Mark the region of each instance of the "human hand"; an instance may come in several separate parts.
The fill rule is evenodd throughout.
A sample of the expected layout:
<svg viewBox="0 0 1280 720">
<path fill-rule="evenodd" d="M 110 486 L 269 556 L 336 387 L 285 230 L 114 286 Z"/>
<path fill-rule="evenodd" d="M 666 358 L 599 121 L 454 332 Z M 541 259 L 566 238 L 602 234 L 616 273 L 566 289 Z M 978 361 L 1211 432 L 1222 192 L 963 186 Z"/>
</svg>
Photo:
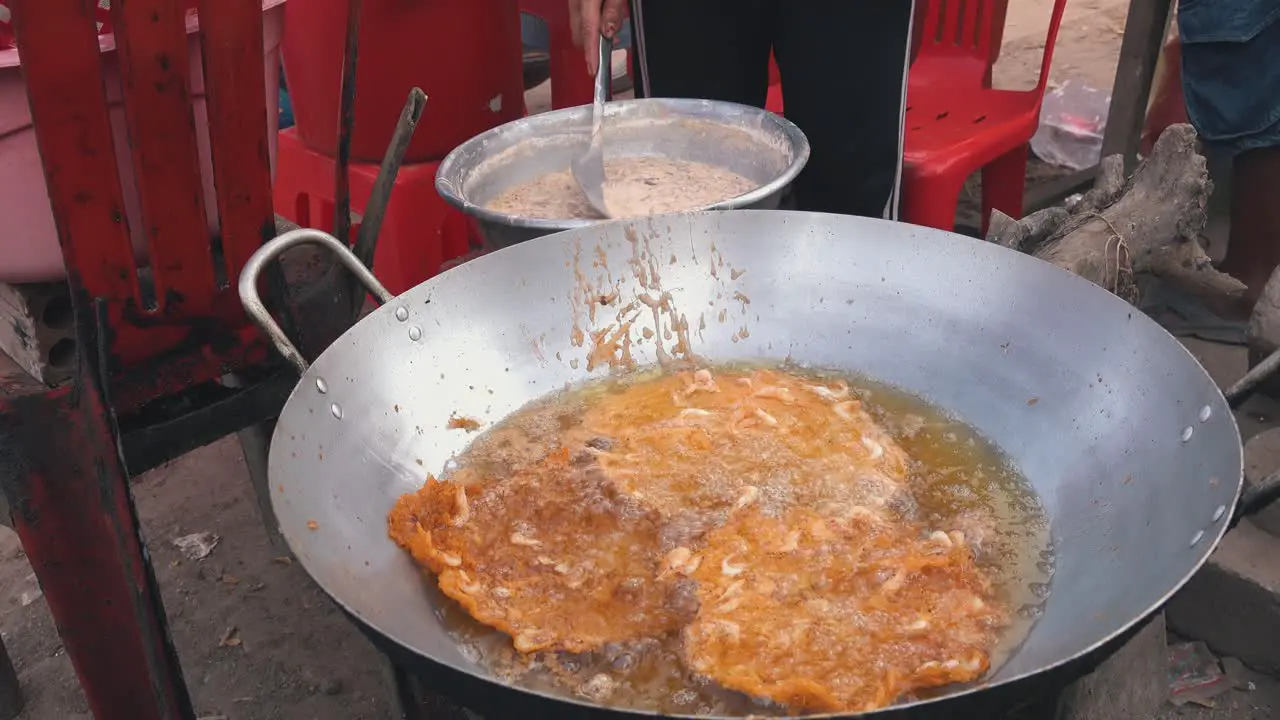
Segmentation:
<svg viewBox="0 0 1280 720">
<path fill-rule="evenodd" d="M 612 39 L 621 26 L 626 7 L 626 0 L 568 0 L 569 6 L 570 25 L 574 44 L 584 48 L 589 75 L 594 76 L 598 70 L 599 38 L 603 36 Z"/>
</svg>

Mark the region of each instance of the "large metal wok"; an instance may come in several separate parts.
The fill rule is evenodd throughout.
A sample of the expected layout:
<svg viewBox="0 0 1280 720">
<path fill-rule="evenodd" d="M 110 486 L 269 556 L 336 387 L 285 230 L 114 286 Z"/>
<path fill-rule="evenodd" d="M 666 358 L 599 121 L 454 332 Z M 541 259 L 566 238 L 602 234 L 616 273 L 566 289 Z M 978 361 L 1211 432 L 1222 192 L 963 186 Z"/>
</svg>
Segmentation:
<svg viewBox="0 0 1280 720">
<path fill-rule="evenodd" d="M 613 277 L 622 304 L 651 289 L 655 273 L 692 329 L 692 350 L 706 360 L 791 359 L 811 366 L 856 371 L 905 389 L 963 417 L 1007 452 L 1033 482 L 1051 518 L 1058 567 L 1044 613 L 1023 647 L 970 696 L 1063 665 L 1115 639 L 1162 604 L 1203 563 L 1227 529 L 1241 489 L 1241 442 L 1227 401 L 1197 361 L 1169 333 L 1126 303 L 1082 279 L 1024 255 L 946 232 L 864 218 L 780 211 L 736 211 L 689 214 L 596 225 L 540 238 L 473 260 L 392 299 L 335 240 L 315 230 L 293 231 L 265 245 L 247 265 L 239 287 L 247 309 L 270 327 L 284 353 L 304 372 L 276 427 L 269 463 L 274 508 L 284 536 L 306 570 L 351 616 L 402 658 L 419 660 L 448 690 L 467 694 L 469 708 L 517 707 L 490 717 L 572 716 L 592 708 L 582 699 L 551 699 L 511 688 L 461 653 L 434 609 L 445 600 L 387 536 L 385 516 L 397 496 L 417 488 L 465 448 L 474 436 L 446 427 L 454 414 L 493 423 L 533 399 L 610 369 L 587 370 L 590 345 L 576 346 L 574 329 L 591 330 L 583 301 L 599 301 Z M 289 246 L 317 241 L 337 252 L 386 304 L 347 332 L 308 368 L 266 315 L 254 285 L 262 266 Z M 951 707 L 959 694 L 907 706 L 914 710 Z M 637 363 L 654 362 L 654 343 L 632 345 Z M 637 339 L 653 321 L 643 314 L 631 332 Z M 613 319 L 614 310 L 598 308 L 596 328 Z M 515 698 L 524 705 L 492 705 Z"/>
</svg>

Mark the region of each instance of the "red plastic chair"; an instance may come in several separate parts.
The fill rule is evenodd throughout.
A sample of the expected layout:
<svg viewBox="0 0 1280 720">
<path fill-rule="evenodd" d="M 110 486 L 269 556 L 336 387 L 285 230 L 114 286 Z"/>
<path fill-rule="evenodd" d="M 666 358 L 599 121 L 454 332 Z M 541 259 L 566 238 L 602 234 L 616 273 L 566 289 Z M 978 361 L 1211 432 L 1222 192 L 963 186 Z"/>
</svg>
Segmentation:
<svg viewBox="0 0 1280 720">
<path fill-rule="evenodd" d="M 1046 40 L 1040 76 L 1035 89 L 1026 91 L 995 90 L 988 84 L 997 0 L 921 0 L 927 3 L 919 53 L 908 80 L 903 179 L 903 221 L 943 229 L 953 229 L 957 201 L 964 182 L 975 171 L 982 169 L 984 233 L 993 208 L 1021 218 L 1028 144 L 1036 129 L 1058 31 L 1066 0 L 1055 0 Z"/>
<path fill-rule="evenodd" d="M 769 84 L 766 102 L 765 109 L 778 115 L 784 115 L 784 101 L 782 91 L 780 74 L 775 58 L 771 53 L 769 63 Z"/>
<path fill-rule="evenodd" d="M 581 48 L 573 46 L 567 2 L 563 0 L 519 0 L 519 7 L 521 11 L 540 18 L 546 23 L 548 36 L 552 106 L 553 110 L 591 103 L 593 92 L 593 79 L 588 75 Z"/>
<path fill-rule="evenodd" d="M 404 164 L 398 173 L 379 235 L 372 268 L 387 289 L 396 296 L 441 272 L 446 263 L 467 253 L 481 241 L 468 216 L 446 204 L 435 189 L 434 183 L 439 161 Z M 335 160 L 305 145 L 294 128 L 279 133 L 277 164 L 273 193 L 276 213 L 304 227 L 310 227 L 332 232 L 335 213 Z M 348 170 L 352 210 L 363 215 L 379 169 L 377 164 L 352 162 Z M 353 222 L 350 235 L 355 236 L 361 223 Z"/>
</svg>

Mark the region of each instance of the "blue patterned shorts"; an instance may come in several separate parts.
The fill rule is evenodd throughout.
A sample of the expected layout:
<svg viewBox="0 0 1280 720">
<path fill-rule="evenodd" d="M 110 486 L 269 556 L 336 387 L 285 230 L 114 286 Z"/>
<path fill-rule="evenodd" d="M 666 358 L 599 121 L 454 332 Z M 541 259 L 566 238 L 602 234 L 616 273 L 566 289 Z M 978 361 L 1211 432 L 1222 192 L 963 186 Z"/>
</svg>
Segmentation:
<svg viewBox="0 0 1280 720">
<path fill-rule="evenodd" d="M 1178 12 L 1179 35 L 1182 46 L 1182 78 L 1189 118 L 1203 140 L 1212 147 L 1233 154 L 1257 148 L 1280 146 L 1280 0 L 1180 0 Z"/>
</svg>

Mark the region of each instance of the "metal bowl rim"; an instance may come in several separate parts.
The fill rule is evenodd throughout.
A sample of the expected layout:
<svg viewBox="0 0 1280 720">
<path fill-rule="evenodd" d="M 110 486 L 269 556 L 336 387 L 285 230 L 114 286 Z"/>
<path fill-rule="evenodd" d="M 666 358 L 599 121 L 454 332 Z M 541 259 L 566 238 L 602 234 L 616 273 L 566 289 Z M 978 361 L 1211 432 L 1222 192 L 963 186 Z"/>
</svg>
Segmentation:
<svg viewBox="0 0 1280 720">
<path fill-rule="evenodd" d="M 455 148 L 440 162 L 435 179 L 435 187 L 439 195 L 451 206 L 481 221 L 509 227 L 557 232 L 595 225 L 603 221 L 595 219 L 552 219 L 525 217 L 496 212 L 467 200 L 453 178 L 462 171 L 461 157 L 516 124 L 524 123 L 540 128 L 553 128 L 565 117 L 576 113 L 589 112 L 590 104 L 550 111 L 514 120 L 475 136 Z M 610 106 L 621 108 L 649 104 L 665 106 L 684 116 L 694 109 L 730 109 L 759 117 L 778 126 L 791 146 L 790 160 L 786 169 L 775 179 L 746 193 L 721 201 L 688 209 L 684 212 L 734 209 L 748 207 L 779 192 L 794 180 L 807 163 L 811 150 L 809 141 L 799 127 L 785 117 L 757 107 L 725 101 L 675 98 L 637 98 L 628 100 L 611 101 L 606 104 L 606 112 Z"/>
</svg>

